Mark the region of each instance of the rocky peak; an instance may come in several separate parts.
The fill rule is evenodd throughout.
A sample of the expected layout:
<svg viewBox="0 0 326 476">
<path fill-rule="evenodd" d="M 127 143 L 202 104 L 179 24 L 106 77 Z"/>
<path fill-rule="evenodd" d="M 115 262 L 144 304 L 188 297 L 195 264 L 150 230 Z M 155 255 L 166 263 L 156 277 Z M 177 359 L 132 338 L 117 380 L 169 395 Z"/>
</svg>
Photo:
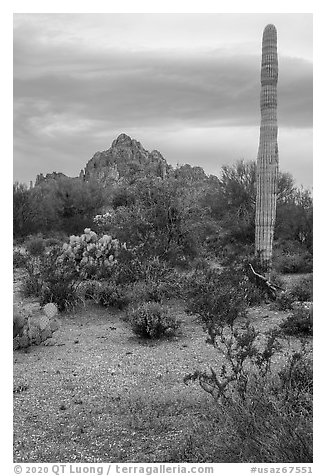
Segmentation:
<svg viewBox="0 0 326 476">
<path fill-rule="evenodd" d="M 111 147 L 113 148 L 116 147 L 130 147 L 134 145 L 133 143 L 136 143 L 136 141 L 132 139 L 131 138 L 131 137 L 124 133 L 121 133 L 112 143 Z"/>
<path fill-rule="evenodd" d="M 142 144 L 123 132 L 113 141 L 111 146 L 108 150 L 100 152 L 96 152 L 87 164 L 84 173 L 79 176 L 85 180 L 94 179 L 104 184 L 107 184 L 113 181 L 132 180 L 137 176 L 158 176 L 164 179 L 166 171 L 167 164 L 164 158 L 157 149 L 150 152 L 143 148 Z"/>
<path fill-rule="evenodd" d="M 39 174 L 36 179 L 35 186 L 45 182 L 51 182 L 57 180 L 83 180 L 85 181 L 94 180 L 103 185 L 108 185 L 124 181 L 128 183 L 132 183 L 139 178 L 148 176 L 165 178 L 169 166 L 163 156 L 157 149 L 150 152 L 143 147 L 141 143 L 122 132 L 112 143 L 111 147 L 107 150 L 100 152 L 96 152 L 86 165 L 85 169 L 81 170 L 78 177 L 72 178 L 60 173 L 55 172 L 45 175 Z"/>
</svg>

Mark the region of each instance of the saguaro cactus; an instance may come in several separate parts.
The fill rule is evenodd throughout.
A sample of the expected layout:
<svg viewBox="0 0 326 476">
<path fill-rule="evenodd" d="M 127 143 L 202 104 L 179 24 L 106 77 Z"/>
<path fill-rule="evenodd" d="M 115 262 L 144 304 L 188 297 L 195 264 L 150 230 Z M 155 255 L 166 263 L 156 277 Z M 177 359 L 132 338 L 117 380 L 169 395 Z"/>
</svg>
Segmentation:
<svg viewBox="0 0 326 476">
<path fill-rule="evenodd" d="M 259 258 L 262 266 L 268 272 L 271 267 L 273 238 L 276 213 L 276 204 L 278 169 L 278 151 L 277 136 L 278 132 L 277 121 L 277 92 L 278 70 L 277 43 L 277 32 L 274 25 L 267 25 L 264 30 L 262 44 L 261 83 L 261 90 L 260 101 L 261 115 L 260 138 L 257 162 L 257 186 L 256 205 L 255 228 L 255 248 L 256 254 Z"/>
</svg>

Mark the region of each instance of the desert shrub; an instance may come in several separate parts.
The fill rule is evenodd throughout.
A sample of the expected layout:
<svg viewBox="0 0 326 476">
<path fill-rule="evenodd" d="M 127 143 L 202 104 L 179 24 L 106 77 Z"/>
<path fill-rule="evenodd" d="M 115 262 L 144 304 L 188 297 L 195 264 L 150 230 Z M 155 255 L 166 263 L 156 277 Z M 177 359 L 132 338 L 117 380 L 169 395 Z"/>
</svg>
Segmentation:
<svg viewBox="0 0 326 476">
<path fill-rule="evenodd" d="M 272 271 L 270 274 L 269 279 L 270 282 L 277 287 L 282 290 L 285 290 L 285 283 L 281 276 L 276 271 Z"/>
<path fill-rule="evenodd" d="M 13 268 L 15 269 L 20 268 L 24 268 L 26 263 L 27 255 L 20 250 L 19 249 L 15 249 L 13 252 Z"/>
<path fill-rule="evenodd" d="M 52 250 L 40 256 L 33 256 L 28 254 L 24 266 L 26 273 L 23 282 L 22 291 L 26 297 L 35 296 L 39 298 L 41 304 L 45 304 L 49 302 L 54 302 L 60 311 L 66 310 L 77 304 L 78 300 L 75 289 L 76 283 L 80 279 L 72 261 L 67 259 L 65 262 L 58 262 L 58 258 L 61 254 L 61 249 L 52 249 Z"/>
<path fill-rule="evenodd" d="M 311 253 L 306 250 L 302 249 L 302 251 L 291 251 L 285 252 L 281 251 L 281 253 L 275 253 L 273 261 L 273 266 L 276 271 L 283 274 L 306 273 L 312 272 L 313 268 L 313 258 Z"/>
<path fill-rule="evenodd" d="M 312 336 L 313 332 L 312 308 L 307 307 L 303 305 L 302 306 L 296 307 L 286 319 L 282 323 L 280 326 L 284 333 L 288 335 L 299 336 Z"/>
<path fill-rule="evenodd" d="M 287 403 L 291 405 L 292 408 L 300 412 L 304 409 L 312 414 L 312 411 L 313 377 L 313 368 L 311 356 L 306 352 L 302 350 L 293 353 L 288 359 L 284 368 L 279 371 L 279 375 L 281 382 L 281 387 L 284 394 L 284 398 Z"/>
<path fill-rule="evenodd" d="M 133 284 L 129 289 L 130 300 L 133 302 L 151 302 L 161 303 L 167 294 L 169 294 L 169 287 L 167 283 L 154 281 L 148 282 L 144 281 L 140 281 Z"/>
<path fill-rule="evenodd" d="M 93 296 L 96 302 L 104 306 L 113 307 L 118 309 L 122 309 L 128 305 L 130 301 L 128 296 L 124 287 L 113 282 L 105 282 L 100 284 L 102 285 L 96 289 Z"/>
<path fill-rule="evenodd" d="M 192 261 L 192 269 L 196 270 L 197 271 L 204 271 L 209 269 L 210 268 L 210 264 L 208 260 L 204 257 L 200 256 L 202 257 L 198 257 Z"/>
<path fill-rule="evenodd" d="M 211 395 L 216 403 L 212 403 L 211 414 L 214 419 L 210 428 L 215 430 L 212 443 L 207 436 L 191 433 L 183 448 L 179 442 L 177 451 L 172 457 L 174 461 L 199 462 L 203 461 L 234 462 L 293 462 L 312 461 L 312 427 L 311 386 L 299 383 L 309 381 L 309 371 L 305 366 L 297 367 L 290 362 L 279 374 L 273 370 L 273 358 L 281 346 L 279 341 L 280 331 L 273 329 L 262 335 L 245 319 L 245 279 L 233 269 L 218 273 L 199 273 L 193 278 L 192 289 L 193 296 L 190 300 L 190 310 L 198 313 L 202 320 L 208 336 L 207 342 L 213 345 L 219 355 L 217 368 L 209 371 L 197 370 L 185 376 L 184 383 L 198 382 L 202 389 Z M 305 397 L 300 400 L 291 397 L 291 392 L 287 389 L 300 386 Z"/>
<path fill-rule="evenodd" d="M 218 248 L 217 253 L 218 257 L 220 261 L 223 266 L 233 266 L 237 264 L 241 263 L 250 256 L 250 258 L 253 254 L 253 246 L 225 238 L 225 243 L 221 240 L 223 244 Z"/>
<path fill-rule="evenodd" d="M 21 289 L 22 291 L 23 296 L 27 298 L 34 296 L 38 297 L 40 294 L 42 288 L 42 284 L 38 276 L 34 276 L 29 274 L 24 277 Z"/>
<path fill-rule="evenodd" d="M 261 301 L 264 296 L 249 280 L 242 268 L 229 268 L 222 271 L 211 269 L 203 271 L 194 272 L 187 281 L 186 289 L 187 301 L 187 312 L 199 315 L 209 332 L 210 328 L 222 327 L 226 325 L 232 325 L 236 319 L 246 317 L 246 307 Z"/>
<path fill-rule="evenodd" d="M 146 280 L 143 279 L 133 283 L 127 287 L 130 301 L 134 303 L 145 302 L 153 302 L 162 303 L 166 300 L 182 297 L 183 291 L 183 287 L 182 278 L 174 271 L 172 269 L 170 273 L 160 279 L 158 278 L 154 279 L 148 276 Z"/>
<path fill-rule="evenodd" d="M 45 250 L 45 242 L 43 238 L 35 237 L 37 238 L 32 238 L 28 240 L 25 244 L 25 247 L 28 253 L 32 256 L 39 256 L 43 254 Z"/>
<path fill-rule="evenodd" d="M 59 279 L 53 279 L 44 286 L 41 291 L 40 298 L 41 306 L 50 302 L 54 302 L 57 306 L 60 312 L 69 310 L 75 307 L 79 303 L 79 299 L 75 292 L 73 284 L 66 279 L 65 280 Z"/>
<path fill-rule="evenodd" d="M 248 306 L 253 306 L 258 305 L 262 303 L 262 301 L 266 300 L 268 297 L 267 293 L 265 292 L 259 287 L 254 283 L 249 280 L 251 279 L 244 278 L 242 285 L 243 290 L 245 294 L 245 300 Z"/>
<path fill-rule="evenodd" d="M 194 421 L 185 433 L 182 439 L 172 446 L 165 460 L 169 462 L 206 463 L 300 463 L 312 462 L 313 455 L 312 451 L 313 429 L 312 422 L 311 393 L 307 394 L 310 405 L 301 399 L 298 405 L 294 398 L 288 401 L 279 376 L 267 379 L 253 375 L 248 383 L 245 400 L 236 397 L 228 401 L 209 404 L 202 408 L 202 416 L 200 421 Z"/>
<path fill-rule="evenodd" d="M 169 264 L 157 258 L 146 260 L 141 260 L 134 251 L 127 250 L 123 250 L 119 256 L 119 264 L 113 268 L 110 280 L 114 282 L 118 285 L 128 286 L 130 295 L 134 295 L 132 299 L 139 300 L 153 300 L 158 302 L 166 298 L 179 297 L 182 292 L 182 286 L 180 276 Z"/>
<path fill-rule="evenodd" d="M 88 300 L 94 300 L 96 303 L 98 300 L 98 296 L 103 284 L 99 281 L 95 280 L 85 280 L 77 283 L 76 282 L 75 288 L 77 296 L 85 303 Z"/>
<path fill-rule="evenodd" d="M 189 279 L 187 288 L 189 301 L 187 308 L 188 312 L 199 314 L 205 323 L 211 320 L 219 320 L 222 324 L 226 323 L 230 317 L 228 312 L 233 308 L 232 317 L 240 315 L 245 309 L 243 296 L 237 295 L 236 291 L 236 286 L 240 284 L 240 280 L 237 275 L 229 270 L 221 272 L 217 270 L 210 269 L 203 271 L 199 271 L 192 274 Z M 235 304 L 232 306 L 231 303 Z"/>
<path fill-rule="evenodd" d="M 313 278 L 314 277 L 310 276 L 308 277 L 304 277 L 299 280 L 293 287 L 291 291 L 295 299 L 293 300 L 302 301 L 312 301 L 313 297 Z"/>
<path fill-rule="evenodd" d="M 211 394 L 217 404 L 212 403 L 209 413 L 205 410 L 202 417 L 205 426 L 188 433 L 183 445 L 178 442 L 178 447 L 173 450 L 168 461 L 201 462 L 312 462 L 312 373 L 311 360 L 304 349 L 291 356 L 282 369 L 276 373 L 272 367 L 273 357 L 280 348 L 278 340 L 279 331 L 273 330 L 264 335 L 259 334 L 248 322 L 244 327 L 236 318 L 230 321 L 218 319 L 205 326 L 209 336 L 208 342 L 214 345 L 220 356 L 218 369 L 207 371 L 198 370 L 185 376 L 184 382 L 196 381 L 207 393 Z"/>
<path fill-rule="evenodd" d="M 63 242 L 60 239 L 56 238 L 46 238 L 44 241 L 46 247 L 49 247 L 62 246 Z"/>
<path fill-rule="evenodd" d="M 175 317 L 163 306 L 158 303 L 153 302 L 149 302 L 138 305 L 136 308 L 128 310 L 128 320 L 134 333 L 140 337 L 146 338 L 157 339 L 165 335 L 173 335 L 179 326 L 179 323 Z"/>
<path fill-rule="evenodd" d="M 276 305 L 279 310 L 284 311 L 291 309 L 292 309 L 292 303 L 293 303 L 295 299 L 293 295 L 290 291 L 286 290 L 279 293 L 278 294 L 276 298 Z"/>
<path fill-rule="evenodd" d="M 50 302 L 54 302 L 60 311 L 68 310 L 77 305 L 80 300 L 79 299 L 76 293 L 76 284 L 79 280 L 79 276 L 72 260 L 67 260 L 64 262 L 58 262 L 58 258 L 60 255 L 60 249 L 54 249 L 46 255 L 41 264 L 41 278 L 42 284 L 39 296 L 42 305 Z"/>
<path fill-rule="evenodd" d="M 35 296 L 39 296 L 41 291 L 43 282 L 42 275 L 42 263 L 44 259 L 44 255 L 42 256 L 33 256 L 27 253 L 26 258 L 24 262 L 24 266 L 25 274 L 23 278 L 22 289 L 23 295 L 26 297 Z"/>
</svg>

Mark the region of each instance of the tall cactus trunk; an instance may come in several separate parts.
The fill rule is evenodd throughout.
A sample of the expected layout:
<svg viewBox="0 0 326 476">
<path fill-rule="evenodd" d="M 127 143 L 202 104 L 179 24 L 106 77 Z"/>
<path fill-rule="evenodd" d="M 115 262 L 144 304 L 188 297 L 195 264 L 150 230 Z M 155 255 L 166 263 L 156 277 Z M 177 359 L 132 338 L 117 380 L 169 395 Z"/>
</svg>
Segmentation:
<svg viewBox="0 0 326 476">
<path fill-rule="evenodd" d="M 257 162 L 257 186 L 256 205 L 255 228 L 255 252 L 260 261 L 262 268 L 269 274 L 272 262 L 272 252 L 274 231 L 276 212 L 276 204 L 278 173 L 278 152 L 277 135 L 278 131 L 277 122 L 277 92 L 278 70 L 277 45 L 277 32 L 274 25 L 267 25 L 264 30 L 262 43 L 261 88 L 260 102 L 261 114 L 260 138 Z"/>
</svg>

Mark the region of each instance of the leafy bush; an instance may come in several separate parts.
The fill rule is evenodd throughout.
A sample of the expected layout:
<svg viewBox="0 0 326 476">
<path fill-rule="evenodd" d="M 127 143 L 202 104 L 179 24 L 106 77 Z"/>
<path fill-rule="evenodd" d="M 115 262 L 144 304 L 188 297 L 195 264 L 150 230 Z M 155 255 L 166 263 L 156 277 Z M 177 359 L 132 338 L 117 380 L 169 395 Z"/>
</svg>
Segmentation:
<svg viewBox="0 0 326 476">
<path fill-rule="evenodd" d="M 188 298 L 187 309 L 188 313 L 199 314 L 209 333 L 212 332 L 212 339 L 214 336 L 215 329 L 227 325 L 233 325 L 236 319 L 245 316 L 247 306 L 245 285 L 248 281 L 246 277 L 237 270 L 231 268 L 221 272 L 212 269 L 193 273 L 188 280 L 187 291 Z"/>
<path fill-rule="evenodd" d="M 136 249 L 139 256 L 146 259 L 150 259 L 157 256 L 173 265 L 183 266 L 198 256 L 203 249 L 203 244 L 208 233 L 212 226 L 212 221 L 208 215 L 207 208 L 202 206 L 198 200 L 201 193 L 201 187 L 192 184 L 191 190 L 171 175 L 163 181 L 159 178 L 152 177 L 142 178 L 136 181 L 129 189 L 127 194 L 124 186 L 120 189 L 122 194 L 117 189 L 113 202 L 113 208 L 107 209 L 105 215 L 97 215 L 94 219 L 94 225 L 100 230 L 115 236 L 122 242 L 126 242 L 129 249 Z M 134 197 L 130 200 L 126 195 Z M 118 194 L 118 203 L 115 198 Z"/>
<path fill-rule="evenodd" d="M 28 253 L 32 256 L 39 256 L 43 254 L 45 250 L 45 242 L 43 238 L 32 238 L 25 243 L 25 247 Z"/>
<path fill-rule="evenodd" d="M 299 280 L 293 287 L 291 291 L 295 299 L 293 300 L 302 301 L 312 301 L 313 299 L 313 278 L 314 277 L 310 276 L 308 277 L 304 277 Z"/>
<path fill-rule="evenodd" d="M 293 311 L 285 320 L 280 326 L 284 333 L 288 335 L 301 336 L 311 336 L 313 333 L 313 315 L 312 308 L 302 305 L 303 306 L 296 307 Z"/>
<path fill-rule="evenodd" d="M 173 335 L 180 324 L 175 317 L 168 312 L 166 308 L 159 304 L 152 302 L 148 302 L 140 305 L 134 309 L 131 309 L 128 313 L 128 321 L 130 322 L 133 332 L 137 335 L 141 337 L 155 339 L 159 338 L 165 335 Z"/>
<path fill-rule="evenodd" d="M 54 302 L 60 311 L 66 310 L 76 305 L 79 299 L 76 293 L 75 287 L 79 277 L 72 260 L 58 261 L 59 256 L 61 256 L 61 249 L 53 249 L 41 256 L 32 256 L 28 253 L 25 263 L 26 276 L 25 276 L 22 289 L 25 296 L 36 296 L 40 298 L 40 304 L 46 304 L 49 302 Z"/>
</svg>

